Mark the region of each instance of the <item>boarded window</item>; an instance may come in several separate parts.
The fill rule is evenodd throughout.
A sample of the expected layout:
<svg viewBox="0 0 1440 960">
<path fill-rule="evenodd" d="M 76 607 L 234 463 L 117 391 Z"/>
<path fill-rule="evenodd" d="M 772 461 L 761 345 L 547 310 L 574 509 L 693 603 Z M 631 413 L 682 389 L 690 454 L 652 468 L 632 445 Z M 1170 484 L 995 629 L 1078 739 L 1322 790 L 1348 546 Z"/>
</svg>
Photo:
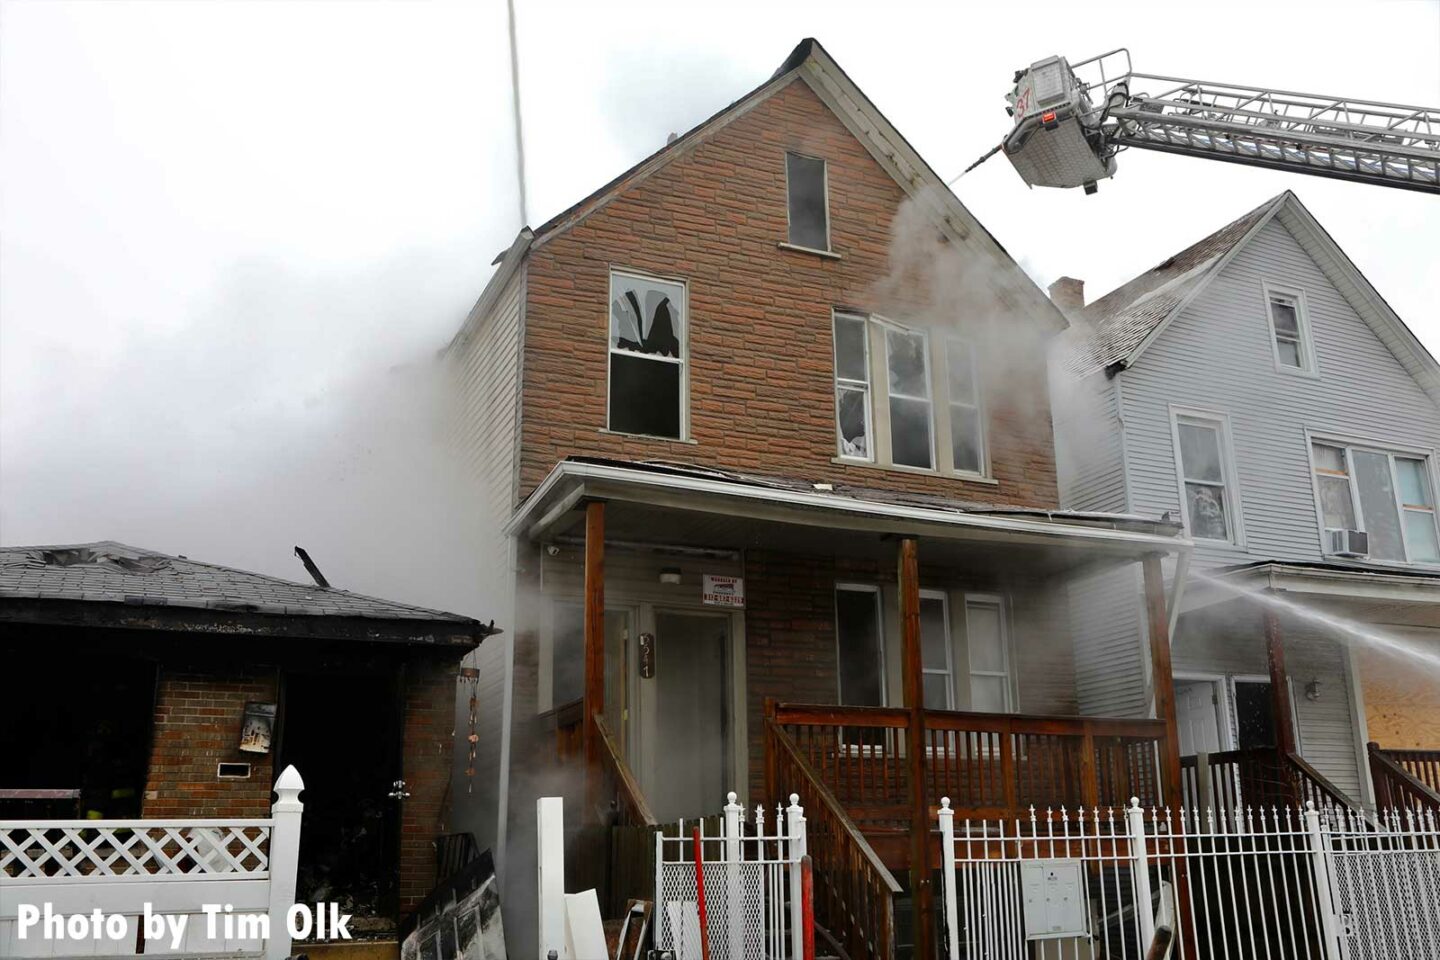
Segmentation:
<svg viewBox="0 0 1440 960">
<path fill-rule="evenodd" d="M 868 460 L 873 459 L 868 338 L 868 321 L 862 317 L 838 314 L 834 318 L 834 352 L 837 427 L 840 456 Z"/>
<path fill-rule="evenodd" d="M 967 342 L 951 339 L 947 345 L 948 386 L 953 467 L 956 471 L 978 473 L 984 473 L 984 429 L 974 351 Z"/>
<path fill-rule="evenodd" d="M 1231 499 L 1227 486 L 1227 466 L 1225 462 L 1222 430 L 1219 422 L 1183 417 L 1177 422 L 1177 431 L 1185 508 L 1191 535 L 1197 539 L 1232 540 Z"/>
<path fill-rule="evenodd" d="M 686 320 L 685 287 L 680 283 L 618 272 L 611 273 L 609 349 L 609 428 L 614 431 L 677 439 L 682 438 Z"/>
<path fill-rule="evenodd" d="M 836 630 L 839 673 L 839 699 L 841 704 L 855 706 L 882 706 L 884 702 L 883 673 L 883 642 L 880 621 L 880 594 L 876 587 L 839 585 L 836 590 Z"/>
<path fill-rule="evenodd" d="M 790 153 L 786 153 L 789 231 L 789 243 L 816 250 L 829 250 L 829 233 L 825 161 Z"/>
<path fill-rule="evenodd" d="M 890 418 L 891 460 L 895 464 L 929 469 L 933 467 L 932 416 L 926 336 L 920 333 L 893 328 L 886 331 L 888 386 Z"/>
</svg>

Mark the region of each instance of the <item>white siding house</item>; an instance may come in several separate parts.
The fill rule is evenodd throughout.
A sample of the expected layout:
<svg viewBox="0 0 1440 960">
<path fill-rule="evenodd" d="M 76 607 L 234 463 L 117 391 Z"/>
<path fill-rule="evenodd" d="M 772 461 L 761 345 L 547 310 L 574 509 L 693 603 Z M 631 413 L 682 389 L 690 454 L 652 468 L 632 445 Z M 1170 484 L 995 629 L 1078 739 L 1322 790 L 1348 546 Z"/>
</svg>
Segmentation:
<svg viewBox="0 0 1440 960">
<path fill-rule="evenodd" d="M 1237 594 L 1217 592 L 1208 577 L 1273 590 L 1277 568 L 1291 574 L 1283 598 L 1345 616 L 1344 597 L 1379 578 L 1397 579 L 1407 590 L 1402 622 L 1417 623 L 1440 651 L 1440 558 L 1434 546 L 1440 441 L 1440 368 L 1292 193 L 1286 192 L 1075 314 L 1076 328 L 1055 364 L 1055 379 L 1075 402 L 1055 420 L 1062 503 L 1076 509 L 1122 511 L 1181 519 L 1196 544 L 1174 642 L 1176 684 L 1214 683 L 1217 749 L 1235 748 L 1244 707 L 1235 683 L 1267 679 L 1266 647 L 1257 621 L 1200 609 Z M 1286 651 L 1298 752 L 1332 782 L 1358 800 L 1367 794 L 1365 712 L 1350 641 L 1293 607 L 1286 614 Z M 1110 585 L 1117 609 L 1092 635 L 1096 658 L 1119 664 L 1142 654 L 1119 619 L 1142 619 L 1128 584 Z M 1091 694 L 1107 703 L 1144 703 L 1136 670 L 1126 670 L 1119 690 L 1096 684 Z M 1327 527 L 1367 531 L 1369 554 L 1338 556 Z M 1297 586 L 1296 570 L 1326 585 Z"/>
</svg>

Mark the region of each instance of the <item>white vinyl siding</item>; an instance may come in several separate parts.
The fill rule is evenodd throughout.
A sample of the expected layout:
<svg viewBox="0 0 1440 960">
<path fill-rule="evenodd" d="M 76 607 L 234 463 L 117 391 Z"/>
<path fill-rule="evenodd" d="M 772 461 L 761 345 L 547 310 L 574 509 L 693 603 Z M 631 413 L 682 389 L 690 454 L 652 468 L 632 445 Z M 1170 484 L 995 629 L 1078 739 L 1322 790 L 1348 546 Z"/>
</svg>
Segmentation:
<svg viewBox="0 0 1440 960">
<path fill-rule="evenodd" d="M 1065 351 L 1063 344 L 1051 367 L 1050 390 L 1054 426 L 1057 481 L 1062 504 L 1068 509 L 1103 512 L 1128 512 L 1122 430 L 1117 415 L 1118 381 L 1097 370 L 1079 378 L 1064 367 Z"/>
</svg>

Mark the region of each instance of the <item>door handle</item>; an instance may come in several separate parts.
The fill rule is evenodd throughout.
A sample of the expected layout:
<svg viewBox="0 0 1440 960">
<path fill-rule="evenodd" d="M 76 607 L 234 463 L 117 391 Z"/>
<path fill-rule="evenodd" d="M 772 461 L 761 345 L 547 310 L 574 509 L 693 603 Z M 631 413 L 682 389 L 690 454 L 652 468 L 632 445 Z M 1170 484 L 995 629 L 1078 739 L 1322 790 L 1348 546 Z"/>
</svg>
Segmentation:
<svg viewBox="0 0 1440 960">
<path fill-rule="evenodd" d="M 392 790 L 387 794 L 390 798 L 403 800 L 408 798 L 412 795 L 406 789 L 406 782 L 402 779 L 398 779 L 392 783 Z"/>
</svg>

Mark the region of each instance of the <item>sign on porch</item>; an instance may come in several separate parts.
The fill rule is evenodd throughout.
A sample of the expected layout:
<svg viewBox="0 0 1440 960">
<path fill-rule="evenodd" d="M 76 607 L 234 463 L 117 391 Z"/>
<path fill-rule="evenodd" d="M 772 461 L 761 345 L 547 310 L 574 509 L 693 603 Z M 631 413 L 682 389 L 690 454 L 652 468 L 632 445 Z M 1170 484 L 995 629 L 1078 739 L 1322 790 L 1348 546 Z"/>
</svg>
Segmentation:
<svg viewBox="0 0 1440 960">
<path fill-rule="evenodd" d="M 707 605 L 717 605 L 743 608 L 745 604 L 744 578 L 704 574 L 702 578 L 702 602 Z"/>
</svg>

